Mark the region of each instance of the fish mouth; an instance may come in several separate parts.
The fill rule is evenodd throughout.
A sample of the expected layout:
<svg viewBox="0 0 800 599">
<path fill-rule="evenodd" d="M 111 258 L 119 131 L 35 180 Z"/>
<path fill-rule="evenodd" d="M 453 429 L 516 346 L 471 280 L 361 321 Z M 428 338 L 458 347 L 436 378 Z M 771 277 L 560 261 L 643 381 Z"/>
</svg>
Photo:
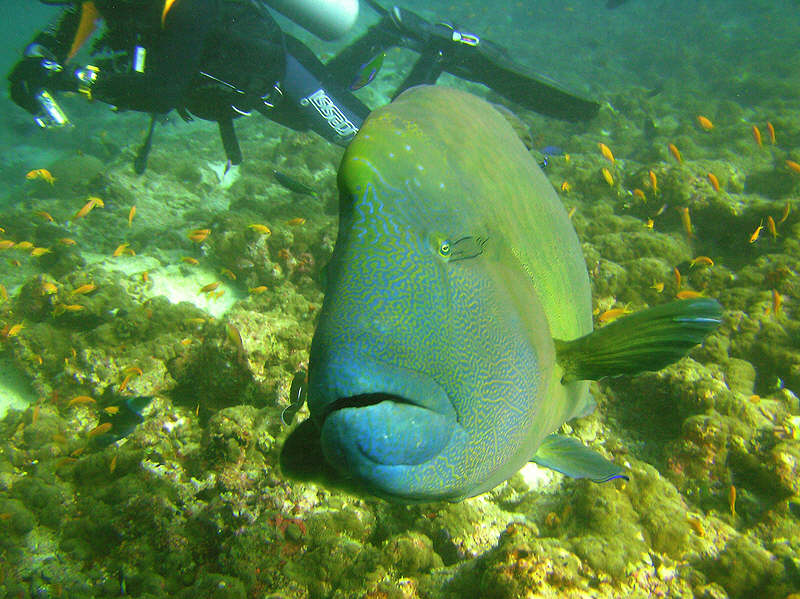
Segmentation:
<svg viewBox="0 0 800 599">
<path fill-rule="evenodd" d="M 371 392 L 338 398 L 326 407 L 322 418 L 323 422 L 332 412 L 350 408 L 364 408 L 376 405 L 386 401 L 402 404 L 413 405 L 424 408 L 424 407 L 404 397 L 390 393 L 380 392 Z"/>
<path fill-rule="evenodd" d="M 367 408 L 383 402 L 413 406 L 434 412 L 449 419 L 457 419 L 454 407 L 445 390 L 430 374 L 400 365 L 389 364 L 370 357 L 348 354 L 328 355 L 322 367 L 312 362 L 309 372 L 308 405 L 313 419 L 321 426 L 330 414 L 350 408 Z"/>
</svg>

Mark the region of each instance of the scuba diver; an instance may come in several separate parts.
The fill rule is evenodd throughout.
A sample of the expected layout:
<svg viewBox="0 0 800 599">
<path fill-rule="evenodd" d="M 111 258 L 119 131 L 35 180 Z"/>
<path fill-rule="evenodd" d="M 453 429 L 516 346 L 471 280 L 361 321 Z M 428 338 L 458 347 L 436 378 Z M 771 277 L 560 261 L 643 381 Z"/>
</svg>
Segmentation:
<svg viewBox="0 0 800 599">
<path fill-rule="evenodd" d="M 358 0 L 117 0 L 39 0 L 45 4 L 65 6 L 57 23 L 36 35 L 8 76 L 11 100 L 32 114 L 40 127 L 61 126 L 70 123 L 53 96 L 54 92 L 75 92 L 111 105 L 116 109 L 140 111 L 152 115 L 148 134 L 136 157 L 135 170 L 144 172 L 156 122 L 174 108 L 186 121 L 196 117 L 217 123 L 229 166 L 241 164 L 242 156 L 234 129 L 233 120 L 255 111 L 293 130 L 313 130 L 331 142 L 346 146 L 371 110 L 351 92 L 374 78 L 386 50 L 396 46 L 411 48 L 421 55 L 394 96 L 412 85 L 435 82 L 443 71 L 487 85 L 503 96 L 537 112 L 570 121 L 590 119 L 596 114 L 599 104 L 573 95 L 514 62 L 502 47 L 446 23 L 431 24 L 414 13 L 396 6 L 388 11 L 372 0 L 366 0 L 382 17 L 366 33 L 324 65 L 301 41 L 283 32 L 271 14 L 268 3 L 325 40 L 342 34 L 356 20 Z M 101 19 L 106 31 L 92 43 L 93 64 L 75 67 L 69 64 Z M 307 24 L 319 24 L 348 4 L 356 8 L 321 33 Z M 293 7 L 307 11 L 307 15 L 292 15 Z"/>
</svg>

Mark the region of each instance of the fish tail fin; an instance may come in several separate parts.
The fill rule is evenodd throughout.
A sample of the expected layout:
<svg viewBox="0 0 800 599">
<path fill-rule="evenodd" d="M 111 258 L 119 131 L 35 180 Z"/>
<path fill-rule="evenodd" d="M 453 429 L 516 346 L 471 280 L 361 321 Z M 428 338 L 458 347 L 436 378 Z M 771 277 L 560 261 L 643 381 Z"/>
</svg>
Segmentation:
<svg viewBox="0 0 800 599">
<path fill-rule="evenodd" d="M 708 297 L 675 301 L 650 308 L 622 318 L 583 337 L 570 341 L 556 341 L 557 360 L 564 370 L 563 382 L 575 380 L 595 380 L 605 377 L 660 369 L 684 356 L 694 346 L 700 343 L 721 323 L 722 309 L 717 301 Z"/>
</svg>

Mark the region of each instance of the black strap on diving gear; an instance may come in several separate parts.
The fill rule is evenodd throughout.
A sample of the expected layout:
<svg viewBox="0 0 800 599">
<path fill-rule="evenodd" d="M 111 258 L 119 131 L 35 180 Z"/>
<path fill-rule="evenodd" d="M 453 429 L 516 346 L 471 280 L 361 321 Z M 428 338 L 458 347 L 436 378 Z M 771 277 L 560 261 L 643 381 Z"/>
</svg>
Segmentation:
<svg viewBox="0 0 800 599">
<path fill-rule="evenodd" d="M 392 95 L 392 99 L 396 98 L 400 93 L 413 86 L 425 84 L 435 84 L 445 67 L 443 54 L 437 48 L 427 48 L 421 54 L 409 73 Z"/>
<path fill-rule="evenodd" d="M 223 146 L 229 165 L 240 165 L 243 159 L 241 149 L 235 131 L 233 120 L 230 116 L 227 118 L 221 118 L 217 120 L 219 131 Z"/>
<path fill-rule="evenodd" d="M 139 176 L 145 172 L 149 155 L 152 148 L 152 144 L 156 122 L 158 117 L 156 113 L 151 114 L 150 124 L 144 142 L 137 152 L 134 162 L 134 170 Z"/>
</svg>

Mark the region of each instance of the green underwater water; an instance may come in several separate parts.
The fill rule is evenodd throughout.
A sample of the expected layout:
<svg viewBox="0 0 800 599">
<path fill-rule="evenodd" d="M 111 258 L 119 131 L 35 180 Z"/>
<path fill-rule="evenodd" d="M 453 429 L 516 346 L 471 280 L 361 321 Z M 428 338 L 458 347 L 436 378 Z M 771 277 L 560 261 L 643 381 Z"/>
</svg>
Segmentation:
<svg viewBox="0 0 800 599">
<path fill-rule="evenodd" d="M 37 131 L 9 101 L 2 105 L 0 238 L 49 250 L 38 257 L 12 246 L 0 255 L 0 366 L 0 597 L 237 597 L 380 598 L 653 597 L 786 599 L 800 594 L 800 242 L 800 177 L 785 161 L 800 162 L 798 4 L 791 2 L 631 1 L 610 12 L 601 0 L 568 2 L 408 3 L 425 17 L 448 17 L 506 45 L 519 60 L 603 104 L 590 123 L 566 124 L 512 106 L 537 161 L 547 145 L 566 153 L 549 157 L 545 172 L 573 217 L 590 273 L 596 318 L 611 309 L 641 310 L 689 289 L 718 299 L 726 311 L 723 326 L 685 359 L 660 371 L 593 383 L 598 410 L 565 426 L 565 431 L 626 467 L 631 480 L 598 485 L 529 467 L 485 495 L 457 504 L 397 505 L 285 479 L 278 468 L 279 449 L 289 430 L 280 423 L 295 372 L 304 367 L 323 293 L 322 271 L 337 236 L 336 172 L 343 149 L 254 117 L 236 123 L 246 160 L 232 185 L 220 185 L 222 153 L 215 125 L 173 121 L 159 127 L 146 174 L 134 175 L 131 162 L 149 121 L 145 115 L 111 114 L 102 106 L 64 99 L 76 127 L 64 132 Z M 153 396 L 141 423 L 121 442 L 105 446 L 93 440 L 124 397 Z M 413 53 L 392 52 L 376 81 L 358 94 L 373 106 L 383 103 L 412 63 Z M 274 168 L 313 189 L 312 195 L 290 191 L 275 179 Z M 448 76 L 440 80 L 502 103 L 501 96 Z M 48 168 L 56 182 L 24 179 L 29 169 Z M 73 218 L 92 195 L 106 206 Z M 307 39 L 323 57 L 338 46 Z M 613 151 L 614 163 L 601 154 L 599 142 Z M 701 128 L 697 115 L 711 119 L 712 130 Z M 211 232 L 199 242 L 188 235 L 207 229 Z"/>
</svg>

